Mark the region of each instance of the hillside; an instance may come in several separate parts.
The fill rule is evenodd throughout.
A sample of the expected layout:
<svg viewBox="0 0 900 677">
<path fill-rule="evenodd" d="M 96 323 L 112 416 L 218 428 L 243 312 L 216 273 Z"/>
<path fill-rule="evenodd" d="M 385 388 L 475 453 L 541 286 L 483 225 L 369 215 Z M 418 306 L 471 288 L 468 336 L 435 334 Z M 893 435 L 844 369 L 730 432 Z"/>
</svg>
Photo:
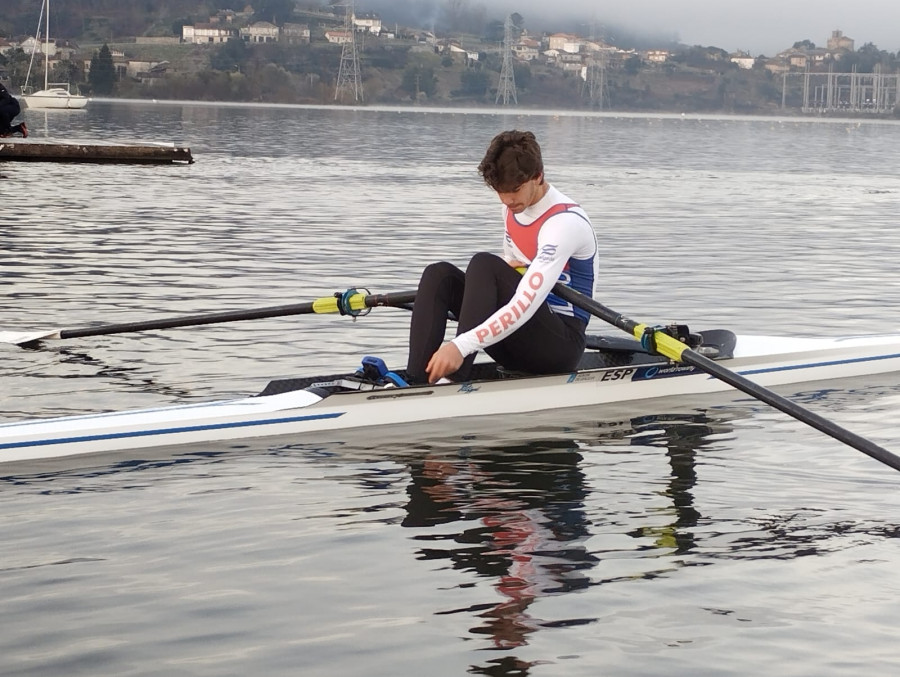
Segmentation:
<svg viewBox="0 0 900 677">
<path fill-rule="evenodd" d="M 86 94 L 131 97 L 295 103 L 334 103 L 343 47 L 326 33 L 343 28 L 343 5 L 332 8 L 316 1 L 263 0 L 248 11 L 246 3 L 229 0 L 160 0 L 141 4 L 116 0 L 52 0 L 51 30 L 58 45 L 72 48 L 53 61 L 52 81 L 68 81 Z M 655 50 L 642 51 L 580 39 L 583 51 L 548 58 L 547 36 L 515 14 L 522 51 L 514 69 L 517 106 L 685 112 L 704 111 L 759 113 L 778 110 L 797 111 L 804 105 L 803 83 L 786 59 L 766 61 L 760 58 L 740 67 L 723 49 L 660 44 Z M 446 105 L 492 105 L 497 101 L 502 63 L 499 41 L 503 39 L 503 24 L 463 2 L 457 16 L 443 15 L 433 34 L 420 27 L 395 24 L 379 33 L 356 33 L 364 102 Z M 15 45 L 35 32 L 41 7 L 39 0 L 5 0 L 4 16 L 0 17 L 0 36 Z M 866 72 L 897 72 L 897 56 L 875 50 L 848 53 L 826 65 Z M 245 31 L 266 17 L 274 19 L 279 31 L 289 22 L 309 28 L 307 40 L 259 42 Z M 14 91 L 23 85 L 30 55 L 11 48 L 0 56 L 0 76 Z M 183 26 L 211 25 L 232 31 L 229 43 L 210 36 L 208 44 L 179 43 Z M 104 45 L 109 46 L 118 76 L 114 83 L 98 83 L 91 78 L 90 62 Z M 897 102 L 897 79 L 887 93 Z"/>
</svg>

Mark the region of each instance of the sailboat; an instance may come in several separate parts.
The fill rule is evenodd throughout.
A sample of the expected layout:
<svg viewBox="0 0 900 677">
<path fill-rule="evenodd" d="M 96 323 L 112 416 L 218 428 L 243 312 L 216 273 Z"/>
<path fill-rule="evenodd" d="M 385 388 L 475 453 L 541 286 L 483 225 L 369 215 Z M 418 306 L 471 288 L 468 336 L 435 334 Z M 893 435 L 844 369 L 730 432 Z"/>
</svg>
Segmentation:
<svg viewBox="0 0 900 677">
<path fill-rule="evenodd" d="M 23 94 L 23 98 L 28 108 L 33 109 L 82 109 L 87 105 L 88 101 L 87 97 L 70 92 L 68 83 L 49 83 L 49 76 L 50 67 L 49 62 L 50 25 L 49 18 L 49 0 L 43 0 L 42 12 L 44 23 L 44 45 L 43 50 L 45 58 L 44 69 L 44 88 L 35 92 Z M 41 27 L 39 23 L 35 45 L 41 44 L 40 36 Z"/>
</svg>

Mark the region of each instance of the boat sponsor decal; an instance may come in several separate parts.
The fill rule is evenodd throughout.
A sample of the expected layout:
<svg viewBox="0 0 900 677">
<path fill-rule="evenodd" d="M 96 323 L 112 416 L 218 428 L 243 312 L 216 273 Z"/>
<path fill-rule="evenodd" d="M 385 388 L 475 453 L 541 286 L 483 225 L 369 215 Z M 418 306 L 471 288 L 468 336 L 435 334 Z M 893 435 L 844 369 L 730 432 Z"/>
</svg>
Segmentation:
<svg viewBox="0 0 900 677">
<path fill-rule="evenodd" d="M 569 375 L 567 382 L 597 381 L 598 382 L 614 382 L 624 380 L 633 376 L 637 369 L 636 367 L 619 368 L 599 370 L 595 370 L 584 372 L 576 372 Z"/>
<path fill-rule="evenodd" d="M 691 365 L 677 364 L 670 364 L 666 365 L 652 365 L 636 369 L 632 380 L 637 381 L 682 376 L 697 373 L 697 368 Z"/>
<path fill-rule="evenodd" d="M 80 435 L 15 442 L 0 443 L 0 450 L 21 448 L 84 443 L 98 441 L 156 436 L 163 435 L 174 435 L 212 430 L 244 428 L 337 418 L 342 416 L 345 412 L 334 412 L 321 414 L 264 419 L 259 420 L 224 423 L 215 423 L 151 429 Z"/>
<path fill-rule="evenodd" d="M 457 392 L 464 393 L 468 393 L 480 391 L 480 387 L 479 387 L 467 382 L 462 384 L 461 385 Z"/>
</svg>

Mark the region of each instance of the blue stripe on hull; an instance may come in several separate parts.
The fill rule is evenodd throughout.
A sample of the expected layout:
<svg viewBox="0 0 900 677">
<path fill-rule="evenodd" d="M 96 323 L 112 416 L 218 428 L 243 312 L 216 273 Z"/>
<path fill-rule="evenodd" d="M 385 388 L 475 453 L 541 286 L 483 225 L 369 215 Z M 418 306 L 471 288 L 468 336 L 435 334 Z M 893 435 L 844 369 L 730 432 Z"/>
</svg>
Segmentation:
<svg viewBox="0 0 900 677">
<path fill-rule="evenodd" d="M 210 424 L 180 427 L 164 428 L 139 431 L 110 433 L 38 440 L 9 443 L 0 443 L 0 450 L 9 449 L 90 442 L 103 440 L 124 439 L 159 435 L 176 434 L 199 431 L 260 426 L 264 425 L 290 423 L 302 421 L 336 418 L 342 416 L 343 412 L 336 413 L 276 418 L 249 422 L 241 422 Z"/>
<path fill-rule="evenodd" d="M 900 353 L 894 354 L 845 359 L 796 365 L 746 370 L 741 370 L 736 373 L 743 375 L 747 375 L 769 373 L 802 369 L 814 368 L 859 363 L 900 358 Z"/>
</svg>

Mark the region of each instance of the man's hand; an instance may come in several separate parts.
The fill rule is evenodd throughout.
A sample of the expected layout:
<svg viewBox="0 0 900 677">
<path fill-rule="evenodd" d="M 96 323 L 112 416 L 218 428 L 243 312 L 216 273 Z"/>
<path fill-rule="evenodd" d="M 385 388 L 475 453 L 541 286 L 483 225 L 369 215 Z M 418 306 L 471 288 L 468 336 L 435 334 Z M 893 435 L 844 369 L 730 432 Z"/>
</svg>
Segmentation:
<svg viewBox="0 0 900 677">
<path fill-rule="evenodd" d="M 442 378 L 457 371 L 462 365 L 464 359 L 458 348 L 451 342 L 446 342 L 433 354 L 426 368 L 429 383 L 433 384 Z"/>
</svg>

